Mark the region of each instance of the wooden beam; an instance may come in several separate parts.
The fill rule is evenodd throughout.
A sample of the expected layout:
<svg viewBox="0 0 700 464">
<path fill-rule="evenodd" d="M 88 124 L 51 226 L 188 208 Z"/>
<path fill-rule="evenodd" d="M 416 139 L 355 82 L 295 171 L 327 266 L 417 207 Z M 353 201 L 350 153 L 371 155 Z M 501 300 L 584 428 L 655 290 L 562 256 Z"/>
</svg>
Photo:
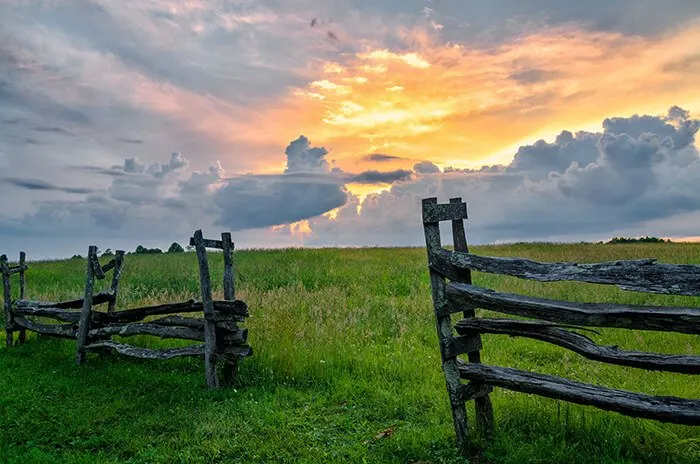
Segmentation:
<svg viewBox="0 0 700 464">
<path fill-rule="evenodd" d="M 447 298 L 456 305 L 465 304 L 502 313 L 580 326 L 609 327 L 695 334 L 700 334 L 700 308 L 664 307 L 625 305 L 619 304 L 581 303 L 547 299 L 508 293 L 502 293 L 471 285 L 451 281 L 446 288 Z"/>
<path fill-rule="evenodd" d="M 223 244 L 221 240 L 206 239 L 202 238 L 202 241 L 205 248 L 223 249 Z M 196 246 L 195 243 L 196 241 L 194 237 L 191 237 L 189 243 L 190 246 Z"/>
<path fill-rule="evenodd" d="M 582 334 L 571 332 L 558 325 L 549 322 L 537 321 L 526 321 L 506 319 L 464 319 L 456 325 L 457 332 L 461 334 L 476 333 L 483 333 L 500 334 L 524 337 L 544 341 L 573 351 L 589 359 L 612 364 L 634 367 L 649 370 L 653 370 L 700 375 L 700 356 L 672 355 L 645 352 L 621 350 L 616 347 L 608 346 L 601 346 Z"/>
<path fill-rule="evenodd" d="M 467 219 L 467 214 L 466 203 L 458 202 L 460 203 L 450 203 L 446 204 L 428 203 L 423 203 L 423 224 L 434 223 L 438 223 L 442 221 Z"/>
<path fill-rule="evenodd" d="M 624 290 L 663 294 L 694 296 L 700 296 L 700 265 L 682 264 L 663 264 L 655 263 L 656 259 L 648 259 L 581 264 L 566 262 L 539 262 L 518 258 L 487 257 L 457 251 L 453 252 L 440 248 L 433 251 L 429 261 L 431 269 L 450 279 L 460 281 L 461 273 L 466 269 L 489 273 L 508 275 L 521 278 L 545 282 L 560 281 L 575 281 L 614 285 Z"/>
<path fill-rule="evenodd" d="M 66 309 L 78 309 L 83 307 L 84 298 L 80 298 L 78 299 L 60 302 L 51 302 L 28 300 L 16 300 L 14 303 L 16 307 L 21 308 L 31 307 L 32 308 L 43 308 Z M 92 296 L 92 301 L 93 305 L 96 305 L 110 302 L 114 299 L 114 295 L 109 292 L 100 292 Z"/>
<path fill-rule="evenodd" d="M 552 376 L 509 368 L 492 366 L 481 364 L 466 363 L 459 366 L 459 371 L 462 379 L 477 380 L 495 386 L 524 393 L 528 393 L 578 404 L 594 406 L 600 409 L 613 411 L 629 416 L 687 425 L 700 425 L 700 400 L 696 400 L 667 396 L 654 396 L 603 387 L 585 383 L 576 382 Z"/>
</svg>

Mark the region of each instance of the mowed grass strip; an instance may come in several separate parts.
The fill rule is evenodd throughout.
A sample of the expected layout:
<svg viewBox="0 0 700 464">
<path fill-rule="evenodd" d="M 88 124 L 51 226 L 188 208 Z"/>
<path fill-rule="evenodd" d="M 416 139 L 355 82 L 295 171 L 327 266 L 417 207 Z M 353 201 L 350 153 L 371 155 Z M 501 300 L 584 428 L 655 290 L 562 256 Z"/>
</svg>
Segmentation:
<svg viewBox="0 0 700 464">
<path fill-rule="evenodd" d="M 31 337 L 26 346 L 0 350 L 0 463 L 265 463 L 469 463 L 457 454 L 435 332 L 425 249 L 380 249 L 306 249 L 237 251 L 235 257 L 237 294 L 250 305 L 251 316 L 246 323 L 255 355 L 243 362 L 236 387 L 212 392 L 206 388 L 202 362 L 196 360 L 144 361 L 112 356 L 91 355 L 83 366 L 73 364 L 74 342 Z M 516 463 L 535 462 L 589 463 L 597 462 L 700 463 L 700 429 L 629 418 L 613 413 L 499 389 L 492 395 L 497 427 L 495 440 L 489 444 L 477 441 L 472 462 Z M 653 372 L 592 362 L 558 347 L 531 340 L 485 334 L 483 360 L 487 363 L 564 376 L 576 380 L 653 394 L 700 398 L 700 383 L 692 376 Z M 118 308 L 200 298 L 195 254 L 127 255 Z M 597 245 L 516 244 L 505 246 L 474 247 L 473 251 L 483 255 L 524 257 L 536 260 L 589 262 L 654 257 L 664 262 L 700 264 L 700 244 Z M 656 305 L 700 306 L 700 298 L 640 294 L 600 285 L 569 283 L 539 283 L 475 272 L 474 283 L 501 291 L 587 302 L 613 302 Z M 31 263 L 27 276 L 27 297 L 40 300 L 60 300 L 80 297 L 84 286 L 85 260 Z M 598 342 L 623 348 L 700 355 L 700 336 L 604 329 L 589 335 Z M 222 298 L 222 255 L 209 253 L 215 297 Z M 190 342 L 134 337 L 128 342 L 151 347 L 182 346 Z"/>
</svg>

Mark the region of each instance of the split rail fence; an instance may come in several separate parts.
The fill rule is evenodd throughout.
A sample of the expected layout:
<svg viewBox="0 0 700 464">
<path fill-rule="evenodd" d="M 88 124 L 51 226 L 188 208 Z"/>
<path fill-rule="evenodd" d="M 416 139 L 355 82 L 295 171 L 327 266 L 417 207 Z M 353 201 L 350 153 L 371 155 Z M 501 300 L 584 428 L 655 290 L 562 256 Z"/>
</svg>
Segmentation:
<svg viewBox="0 0 700 464">
<path fill-rule="evenodd" d="M 247 342 L 248 331 L 238 326 L 249 315 L 246 303 L 235 299 L 234 272 L 232 252 L 234 248 L 230 233 L 222 233 L 221 240 L 204 239 L 201 230 L 197 230 L 189 243 L 195 247 L 198 262 L 202 300 L 193 300 L 120 310 L 116 310 L 118 292 L 125 252 L 116 250 L 114 258 L 104 265 L 100 264 L 95 246 L 89 246 L 84 297 L 70 301 L 54 302 L 33 301 L 25 299 L 26 272 L 25 253 L 21 251 L 19 265 L 9 266 L 6 255 L 0 256 L 0 265 L 3 277 L 6 341 L 8 347 L 13 346 L 14 332 L 19 331 L 18 344 L 26 342 L 26 330 L 49 336 L 76 340 L 76 363 L 83 364 L 87 352 L 114 351 L 122 355 L 148 359 L 167 359 L 184 356 L 204 358 L 206 380 L 209 388 L 218 388 L 222 382 L 231 382 L 239 364 L 244 358 L 252 355 L 252 349 Z M 152 349 L 135 346 L 111 339 L 113 336 L 128 337 L 138 335 L 147 335 L 170 339 L 200 340 L 203 344 L 174 348 Z M 213 300 L 206 248 L 217 248 L 223 250 L 224 266 L 223 286 L 225 300 Z M 20 273 L 20 299 L 11 301 L 11 275 L 15 273 Z M 111 285 L 107 291 L 94 293 L 95 281 L 104 279 L 108 271 L 112 271 Z M 181 313 L 202 313 L 204 317 L 183 317 Z M 107 311 L 96 311 L 95 307 L 107 303 Z M 44 319 L 53 319 L 60 323 L 47 323 Z M 221 377 L 218 373 L 217 364 L 221 365 Z M 146 319 L 154 316 L 165 316 L 155 319 Z"/>
<path fill-rule="evenodd" d="M 596 407 L 630 416 L 688 425 L 700 425 L 700 400 L 665 396 L 654 396 L 583 383 L 549 375 L 481 363 L 481 334 L 504 334 L 534 339 L 563 347 L 590 359 L 616 365 L 694 375 L 700 374 L 700 356 L 674 355 L 622 350 L 615 347 L 599 345 L 586 336 L 567 330 L 592 326 L 693 334 L 700 335 L 700 308 L 695 308 L 582 303 L 547 299 L 500 292 L 472 285 L 471 270 L 545 282 L 570 281 L 615 285 L 623 290 L 674 295 L 700 296 L 700 265 L 661 264 L 649 259 L 583 264 L 563 262 L 536 262 L 524 259 L 481 256 L 469 253 L 464 225 L 467 214 L 466 204 L 459 198 L 452 198 L 449 203 L 439 205 L 436 198 L 423 199 L 422 213 L 436 322 L 444 370 L 458 446 L 464 454 L 468 449 L 468 428 L 465 401 L 475 400 L 477 430 L 487 438 L 493 434 L 493 410 L 489 395 L 495 387 Z M 443 221 L 451 221 L 454 251 L 442 248 L 439 224 Z M 533 319 L 525 320 L 506 318 L 476 318 L 476 308 Z M 463 319 L 452 330 L 451 314 L 462 313 Z M 457 357 L 467 353 L 468 363 Z"/>
</svg>

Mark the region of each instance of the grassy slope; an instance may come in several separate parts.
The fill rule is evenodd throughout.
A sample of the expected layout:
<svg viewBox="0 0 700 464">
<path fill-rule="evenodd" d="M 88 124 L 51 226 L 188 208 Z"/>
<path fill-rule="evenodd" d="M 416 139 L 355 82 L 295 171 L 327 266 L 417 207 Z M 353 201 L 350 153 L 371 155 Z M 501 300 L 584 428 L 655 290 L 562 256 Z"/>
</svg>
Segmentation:
<svg viewBox="0 0 700 464">
<path fill-rule="evenodd" d="M 73 365 L 73 342 L 31 338 L 29 344 L 9 350 L 0 348 L 0 462 L 17 462 L 149 462 L 337 462 L 438 463 L 468 462 L 455 454 L 453 430 L 439 361 L 424 250 L 416 249 L 242 251 L 236 254 L 238 296 L 248 302 L 253 315 L 246 324 L 256 354 L 242 365 L 237 388 L 213 392 L 206 389 L 202 363 L 195 360 L 148 361 L 92 356 L 84 366 Z M 479 462 L 650 462 L 700 463 L 700 429 L 641 420 L 499 389 L 493 395 L 497 426 L 496 440 L 473 459 Z M 650 393 L 700 398 L 700 384 L 690 376 L 654 373 L 590 362 L 565 350 L 534 341 L 491 335 L 485 336 L 484 362 L 562 375 L 583 381 Z M 120 307 L 199 297 L 194 254 L 162 256 L 127 256 Z M 587 262 L 626 258 L 657 257 L 666 262 L 700 263 L 700 245 L 546 245 L 542 244 L 476 248 L 482 254 Z M 499 290 L 591 302 L 618 302 L 699 306 L 698 299 L 637 294 L 589 284 L 553 283 L 543 284 L 477 273 L 475 283 Z M 59 300 L 82 295 L 84 260 L 32 264 L 28 277 L 28 296 L 33 299 Z M 603 343 L 641 350 L 700 354 L 700 337 L 605 329 L 593 338 Z M 220 255 L 210 254 L 216 296 L 222 297 Z M 133 341 L 146 346 L 173 346 L 180 342 L 143 338 Z M 393 426 L 391 437 L 372 440 L 379 432 Z"/>
</svg>

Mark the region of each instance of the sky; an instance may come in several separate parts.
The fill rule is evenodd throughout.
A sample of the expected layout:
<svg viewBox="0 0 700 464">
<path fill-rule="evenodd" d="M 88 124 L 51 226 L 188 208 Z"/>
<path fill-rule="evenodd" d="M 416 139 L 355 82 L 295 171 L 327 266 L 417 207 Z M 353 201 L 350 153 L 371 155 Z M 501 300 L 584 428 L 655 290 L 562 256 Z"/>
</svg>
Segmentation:
<svg viewBox="0 0 700 464">
<path fill-rule="evenodd" d="M 85 253 L 89 245 L 131 251 L 138 245 L 166 248 L 173 240 L 184 244 L 197 228 L 210 238 L 231 230 L 237 248 L 304 246 L 422 246 L 421 199 L 462 197 L 468 206 L 467 239 L 474 244 L 526 241 L 600 241 L 616 236 L 651 235 L 691 241 L 700 236 L 700 79 L 700 3 L 696 0 L 590 0 L 582 3 L 551 0 L 380 0 L 203 0 L 181 1 L 151 0 L 0 0 L 0 252 L 13 256 L 25 249 L 30 258 L 55 258 Z"/>
</svg>

